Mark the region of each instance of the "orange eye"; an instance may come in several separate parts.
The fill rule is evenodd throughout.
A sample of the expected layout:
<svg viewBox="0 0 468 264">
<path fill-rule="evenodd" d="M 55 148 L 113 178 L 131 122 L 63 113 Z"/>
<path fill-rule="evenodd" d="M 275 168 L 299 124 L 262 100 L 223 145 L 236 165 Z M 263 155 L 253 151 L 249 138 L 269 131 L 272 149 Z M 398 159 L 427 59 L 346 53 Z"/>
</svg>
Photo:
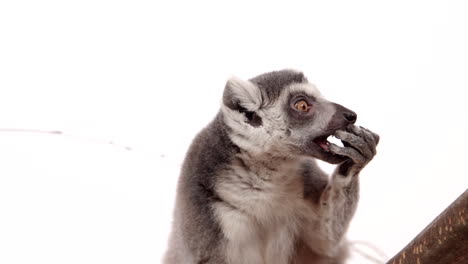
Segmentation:
<svg viewBox="0 0 468 264">
<path fill-rule="evenodd" d="M 296 102 L 294 106 L 295 106 L 296 109 L 302 112 L 308 112 L 310 110 L 311 106 L 304 100 L 299 100 L 301 101 Z"/>
</svg>

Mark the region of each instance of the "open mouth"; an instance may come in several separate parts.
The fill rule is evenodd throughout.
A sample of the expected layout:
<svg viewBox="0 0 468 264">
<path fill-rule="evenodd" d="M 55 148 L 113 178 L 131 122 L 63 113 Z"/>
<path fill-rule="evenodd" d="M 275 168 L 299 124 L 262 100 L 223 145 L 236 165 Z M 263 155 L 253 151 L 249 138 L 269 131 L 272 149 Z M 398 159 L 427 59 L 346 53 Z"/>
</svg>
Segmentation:
<svg viewBox="0 0 468 264">
<path fill-rule="evenodd" d="M 330 145 L 333 144 L 343 147 L 344 146 L 344 142 L 337 138 L 333 135 L 324 135 L 326 136 L 321 136 L 316 138 L 314 141 L 321 149 L 327 152 L 331 151 L 330 150 Z"/>
<path fill-rule="evenodd" d="M 352 147 L 349 143 L 341 140 L 335 136 L 332 134 L 327 134 L 322 136 L 316 137 L 313 141 L 316 147 L 315 157 L 331 164 L 338 164 L 345 161 L 348 157 L 335 153 L 331 150 L 333 145 L 340 147 Z"/>
</svg>

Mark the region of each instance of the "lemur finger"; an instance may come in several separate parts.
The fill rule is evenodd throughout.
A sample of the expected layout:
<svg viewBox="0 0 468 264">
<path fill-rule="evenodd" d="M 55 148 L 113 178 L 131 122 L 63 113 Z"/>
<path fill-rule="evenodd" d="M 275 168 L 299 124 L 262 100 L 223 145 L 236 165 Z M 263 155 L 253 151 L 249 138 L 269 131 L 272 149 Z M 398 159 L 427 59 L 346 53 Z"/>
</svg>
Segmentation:
<svg viewBox="0 0 468 264">
<path fill-rule="evenodd" d="M 362 127 L 360 128 L 366 132 L 366 134 L 367 134 L 371 136 L 371 138 L 375 145 L 378 145 L 380 139 L 379 135 L 373 132 L 366 128 Z"/>
<path fill-rule="evenodd" d="M 379 145 L 378 144 L 380 140 L 380 136 L 377 134 L 369 130 L 368 130 L 372 135 L 374 138 L 375 145 Z"/>
<path fill-rule="evenodd" d="M 376 133 L 374 133 L 371 131 L 365 128 L 363 128 L 364 133 L 365 135 L 365 139 L 368 143 L 374 155 L 378 152 L 377 151 L 376 149 L 380 138 L 379 137 Z"/>
<path fill-rule="evenodd" d="M 347 143 L 353 148 L 354 148 L 359 152 L 365 157 L 369 159 L 373 157 L 374 155 L 372 149 L 362 136 L 358 136 L 354 134 L 344 131 L 338 130 L 340 131 L 336 131 L 335 136 L 339 139 Z"/>
<path fill-rule="evenodd" d="M 347 126 L 347 131 L 351 132 L 356 135 L 363 138 L 368 144 L 370 149 L 374 156 L 376 153 L 376 147 L 378 143 L 379 139 L 379 136 L 368 129 L 361 126 L 351 125 Z"/>
<path fill-rule="evenodd" d="M 362 128 L 363 134 L 362 132 L 362 136 L 367 143 L 373 154 L 374 155 L 377 153 L 376 149 L 378 142 L 379 138 L 378 135 L 365 128 Z"/>
<path fill-rule="evenodd" d="M 350 132 L 356 135 L 361 136 L 362 134 L 362 127 L 351 124 L 351 125 L 348 126 L 346 130 L 349 132 Z"/>
<path fill-rule="evenodd" d="M 349 132 L 350 132 L 359 136 L 364 136 L 368 134 L 370 134 L 372 135 L 371 139 L 377 143 L 375 144 L 377 144 L 379 140 L 379 136 L 375 133 L 364 127 L 360 126 L 353 125 L 349 125 L 346 130 Z"/>
<path fill-rule="evenodd" d="M 330 144 L 330 151 L 333 153 L 344 156 L 349 157 L 353 162 L 357 164 L 361 164 L 366 162 L 366 158 L 360 153 L 355 149 L 348 147 L 340 147 L 335 144 L 331 143 L 333 144 Z"/>
</svg>

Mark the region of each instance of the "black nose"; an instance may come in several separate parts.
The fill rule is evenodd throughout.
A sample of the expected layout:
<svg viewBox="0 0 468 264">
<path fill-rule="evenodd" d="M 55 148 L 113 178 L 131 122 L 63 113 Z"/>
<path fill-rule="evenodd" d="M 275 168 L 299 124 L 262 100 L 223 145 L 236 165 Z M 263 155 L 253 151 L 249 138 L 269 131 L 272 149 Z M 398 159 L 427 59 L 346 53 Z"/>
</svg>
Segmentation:
<svg viewBox="0 0 468 264">
<path fill-rule="evenodd" d="M 347 112 L 343 112 L 345 120 L 352 124 L 354 124 L 356 122 L 357 118 L 357 114 L 351 111 Z"/>
</svg>

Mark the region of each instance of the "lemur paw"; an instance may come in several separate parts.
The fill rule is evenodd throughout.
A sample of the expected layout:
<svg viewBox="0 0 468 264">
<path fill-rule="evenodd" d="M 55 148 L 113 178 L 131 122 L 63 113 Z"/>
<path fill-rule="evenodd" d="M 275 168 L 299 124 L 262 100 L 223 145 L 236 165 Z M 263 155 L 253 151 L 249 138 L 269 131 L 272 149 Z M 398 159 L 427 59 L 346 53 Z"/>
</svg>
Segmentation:
<svg viewBox="0 0 468 264">
<path fill-rule="evenodd" d="M 339 173 L 343 175 L 348 175 L 352 168 L 355 173 L 357 173 L 371 161 L 376 154 L 376 147 L 379 141 L 379 136 L 366 128 L 351 125 L 347 127 L 346 131 L 342 130 L 336 131 L 335 136 L 343 142 L 344 147 L 341 147 L 335 144 L 331 144 L 330 151 L 336 154 L 348 157 L 350 159 L 339 165 Z"/>
</svg>

